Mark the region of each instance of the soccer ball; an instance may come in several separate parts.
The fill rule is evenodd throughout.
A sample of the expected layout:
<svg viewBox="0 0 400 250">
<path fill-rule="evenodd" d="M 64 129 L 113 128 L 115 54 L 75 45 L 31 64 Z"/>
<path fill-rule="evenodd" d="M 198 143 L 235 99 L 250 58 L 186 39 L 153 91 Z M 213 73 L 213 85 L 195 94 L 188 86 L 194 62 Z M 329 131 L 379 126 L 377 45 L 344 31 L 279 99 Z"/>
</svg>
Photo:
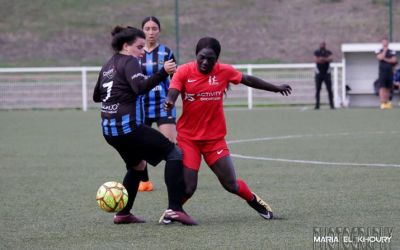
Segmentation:
<svg viewBox="0 0 400 250">
<path fill-rule="evenodd" d="M 122 210 L 126 206 L 128 199 L 128 193 L 124 186 L 120 182 L 111 181 L 105 183 L 100 186 L 97 192 L 96 197 L 97 202 L 99 207 L 103 210 L 107 212 L 118 212 Z"/>
</svg>

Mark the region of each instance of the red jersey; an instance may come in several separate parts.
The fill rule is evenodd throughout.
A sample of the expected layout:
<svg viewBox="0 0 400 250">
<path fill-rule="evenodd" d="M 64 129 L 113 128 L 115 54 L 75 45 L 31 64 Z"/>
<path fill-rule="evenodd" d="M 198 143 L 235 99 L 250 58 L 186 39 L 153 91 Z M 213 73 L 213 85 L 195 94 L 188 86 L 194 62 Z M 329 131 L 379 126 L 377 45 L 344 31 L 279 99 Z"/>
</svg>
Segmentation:
<svg viewBox="0 0 400 250">
<path fill-rule="evenodd" d="M 242 79 L 242 73 L 231 66 L 231 65 L 216 63 L 211 73 L 204 75 L 197 68 L 197 62 L 193 61 L 186 64 L 179 66 L 171 81 L 170 88 L 180 90 L 183 104 L 183 109 L 182 114 L 177 123 L 178 136 L 194 140 L 210 140 L 224 138 L 226 134 L 226 124 L 223 109 L 223 104 L 224 92 L 230 82 L 236 84 L 240 83 Z"/>
</svg>

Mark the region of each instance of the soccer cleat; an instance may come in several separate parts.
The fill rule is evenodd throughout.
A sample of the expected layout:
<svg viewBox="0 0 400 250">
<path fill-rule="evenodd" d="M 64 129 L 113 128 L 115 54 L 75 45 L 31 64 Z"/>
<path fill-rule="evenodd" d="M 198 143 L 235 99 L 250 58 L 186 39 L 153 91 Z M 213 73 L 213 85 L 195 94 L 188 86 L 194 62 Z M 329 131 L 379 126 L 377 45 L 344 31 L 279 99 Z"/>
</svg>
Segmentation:
<svg viewBox="0 0 400 250">
<path fill-rule="evenodd" d="M 132 215 L 134 214 L 129 213 L 128 215 L 114 215 L 114 224 L 122 224 L 139 223 L 144 223 L 147 222 L 143 219 L 139 217 Z"/>
<path fill-rule="evenodd" d="M 273 217 L 273 215 L 271 207 L 257 195 L 254 193 L 253 192 L 254 198 L 252 201 L 247 202 L 251 207 L 257 211 L 260 215 L 262 217 L 265 219 L 272 219 Z"/>
<path fill-rule="evenodd" d="M 185 225 L 197 225 L 199 224 L 188 215 L 185 212 L 181 211 L 175 211 L 171 209 L 166 209 L 168 210 L 165 210 L 159 220 L 159 223 L 167 225 L 170 224 L 175 221 L 179 222 Z"/>
<path fill-rule="evenodd" d="M 149 191 L 148 192 L 153 190 L 153 185 L 151 181 L 147 181 L 145 182 L 141 181 L 138 188 L 138 191 L 143 192 Z"/>
<path fill-rule="evenodd" d="M 380 108 L 381 109 L 392 109 L 392 103 L 391 102 L 387 102 L 385 103 L 381 103 Z"/>
</svg>

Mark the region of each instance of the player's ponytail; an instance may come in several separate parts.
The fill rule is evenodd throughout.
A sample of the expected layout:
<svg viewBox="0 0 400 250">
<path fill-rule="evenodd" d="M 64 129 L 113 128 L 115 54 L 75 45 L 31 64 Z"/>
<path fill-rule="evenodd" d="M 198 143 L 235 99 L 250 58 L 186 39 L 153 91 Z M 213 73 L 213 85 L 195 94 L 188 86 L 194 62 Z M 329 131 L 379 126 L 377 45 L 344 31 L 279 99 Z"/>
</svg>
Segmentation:
<svg viewBox="0 0 400 250">
<path fill-rule="evenodd" d="M 113 37 L 117 34 L 123 31 L 124 29 L 124 27 L 119 26 L 115 26 L 117 27 L 114 27 L 111 33 L 111 34 Z"/>
</svg>

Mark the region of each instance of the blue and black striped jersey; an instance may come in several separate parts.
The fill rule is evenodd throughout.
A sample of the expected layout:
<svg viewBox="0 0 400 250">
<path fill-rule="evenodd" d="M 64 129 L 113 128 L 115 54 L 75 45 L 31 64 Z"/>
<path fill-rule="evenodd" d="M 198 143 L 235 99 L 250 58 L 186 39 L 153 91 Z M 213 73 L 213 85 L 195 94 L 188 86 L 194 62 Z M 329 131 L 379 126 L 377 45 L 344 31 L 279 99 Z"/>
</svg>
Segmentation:
<svg viewBox="0 0 400 250">
<path fill-rule="evenodd" d="M 395 72 L 393 77 L 395 82 L 400 82 L 400 68 L 398 68 Z"/>
<path fill-rule="evenodd" d="M 176 118 L 176 110 L 174 107 L 171 111 L 167 112 L 164 110 L 163 105 L 168 92 L 170 82 L 168 78 L 162 82 L 142 97 L 145 116 L 147 118 L 173 117 Z M 173 59 L 175 60 L 173 53 L 169 48 L 162 44 L 161 44 L 150 52 L 146 51 L 145 55 L 141 60 L 142 71 L 143 71 L 145 75 L 150 76 L 158 71 L 163 68 L 164 62 Z"/>
<path fill-rule="evenodd" d="M 119 54 L 115 54 L 101 69 L 93 94 L 93 100 L 96 102 L 101 102 L 101 113 L 103 132 L 104 136 L 118 136 L 130 133 L 144 122 L 144 117 L 142 105 L 140 96 L 146 93 L 168 77 L 168 75 L 163 67 L 157 72 L 150 77 L 143 74 L 141 68 L 139 60 L 132 56 Z"/>
</svg>

